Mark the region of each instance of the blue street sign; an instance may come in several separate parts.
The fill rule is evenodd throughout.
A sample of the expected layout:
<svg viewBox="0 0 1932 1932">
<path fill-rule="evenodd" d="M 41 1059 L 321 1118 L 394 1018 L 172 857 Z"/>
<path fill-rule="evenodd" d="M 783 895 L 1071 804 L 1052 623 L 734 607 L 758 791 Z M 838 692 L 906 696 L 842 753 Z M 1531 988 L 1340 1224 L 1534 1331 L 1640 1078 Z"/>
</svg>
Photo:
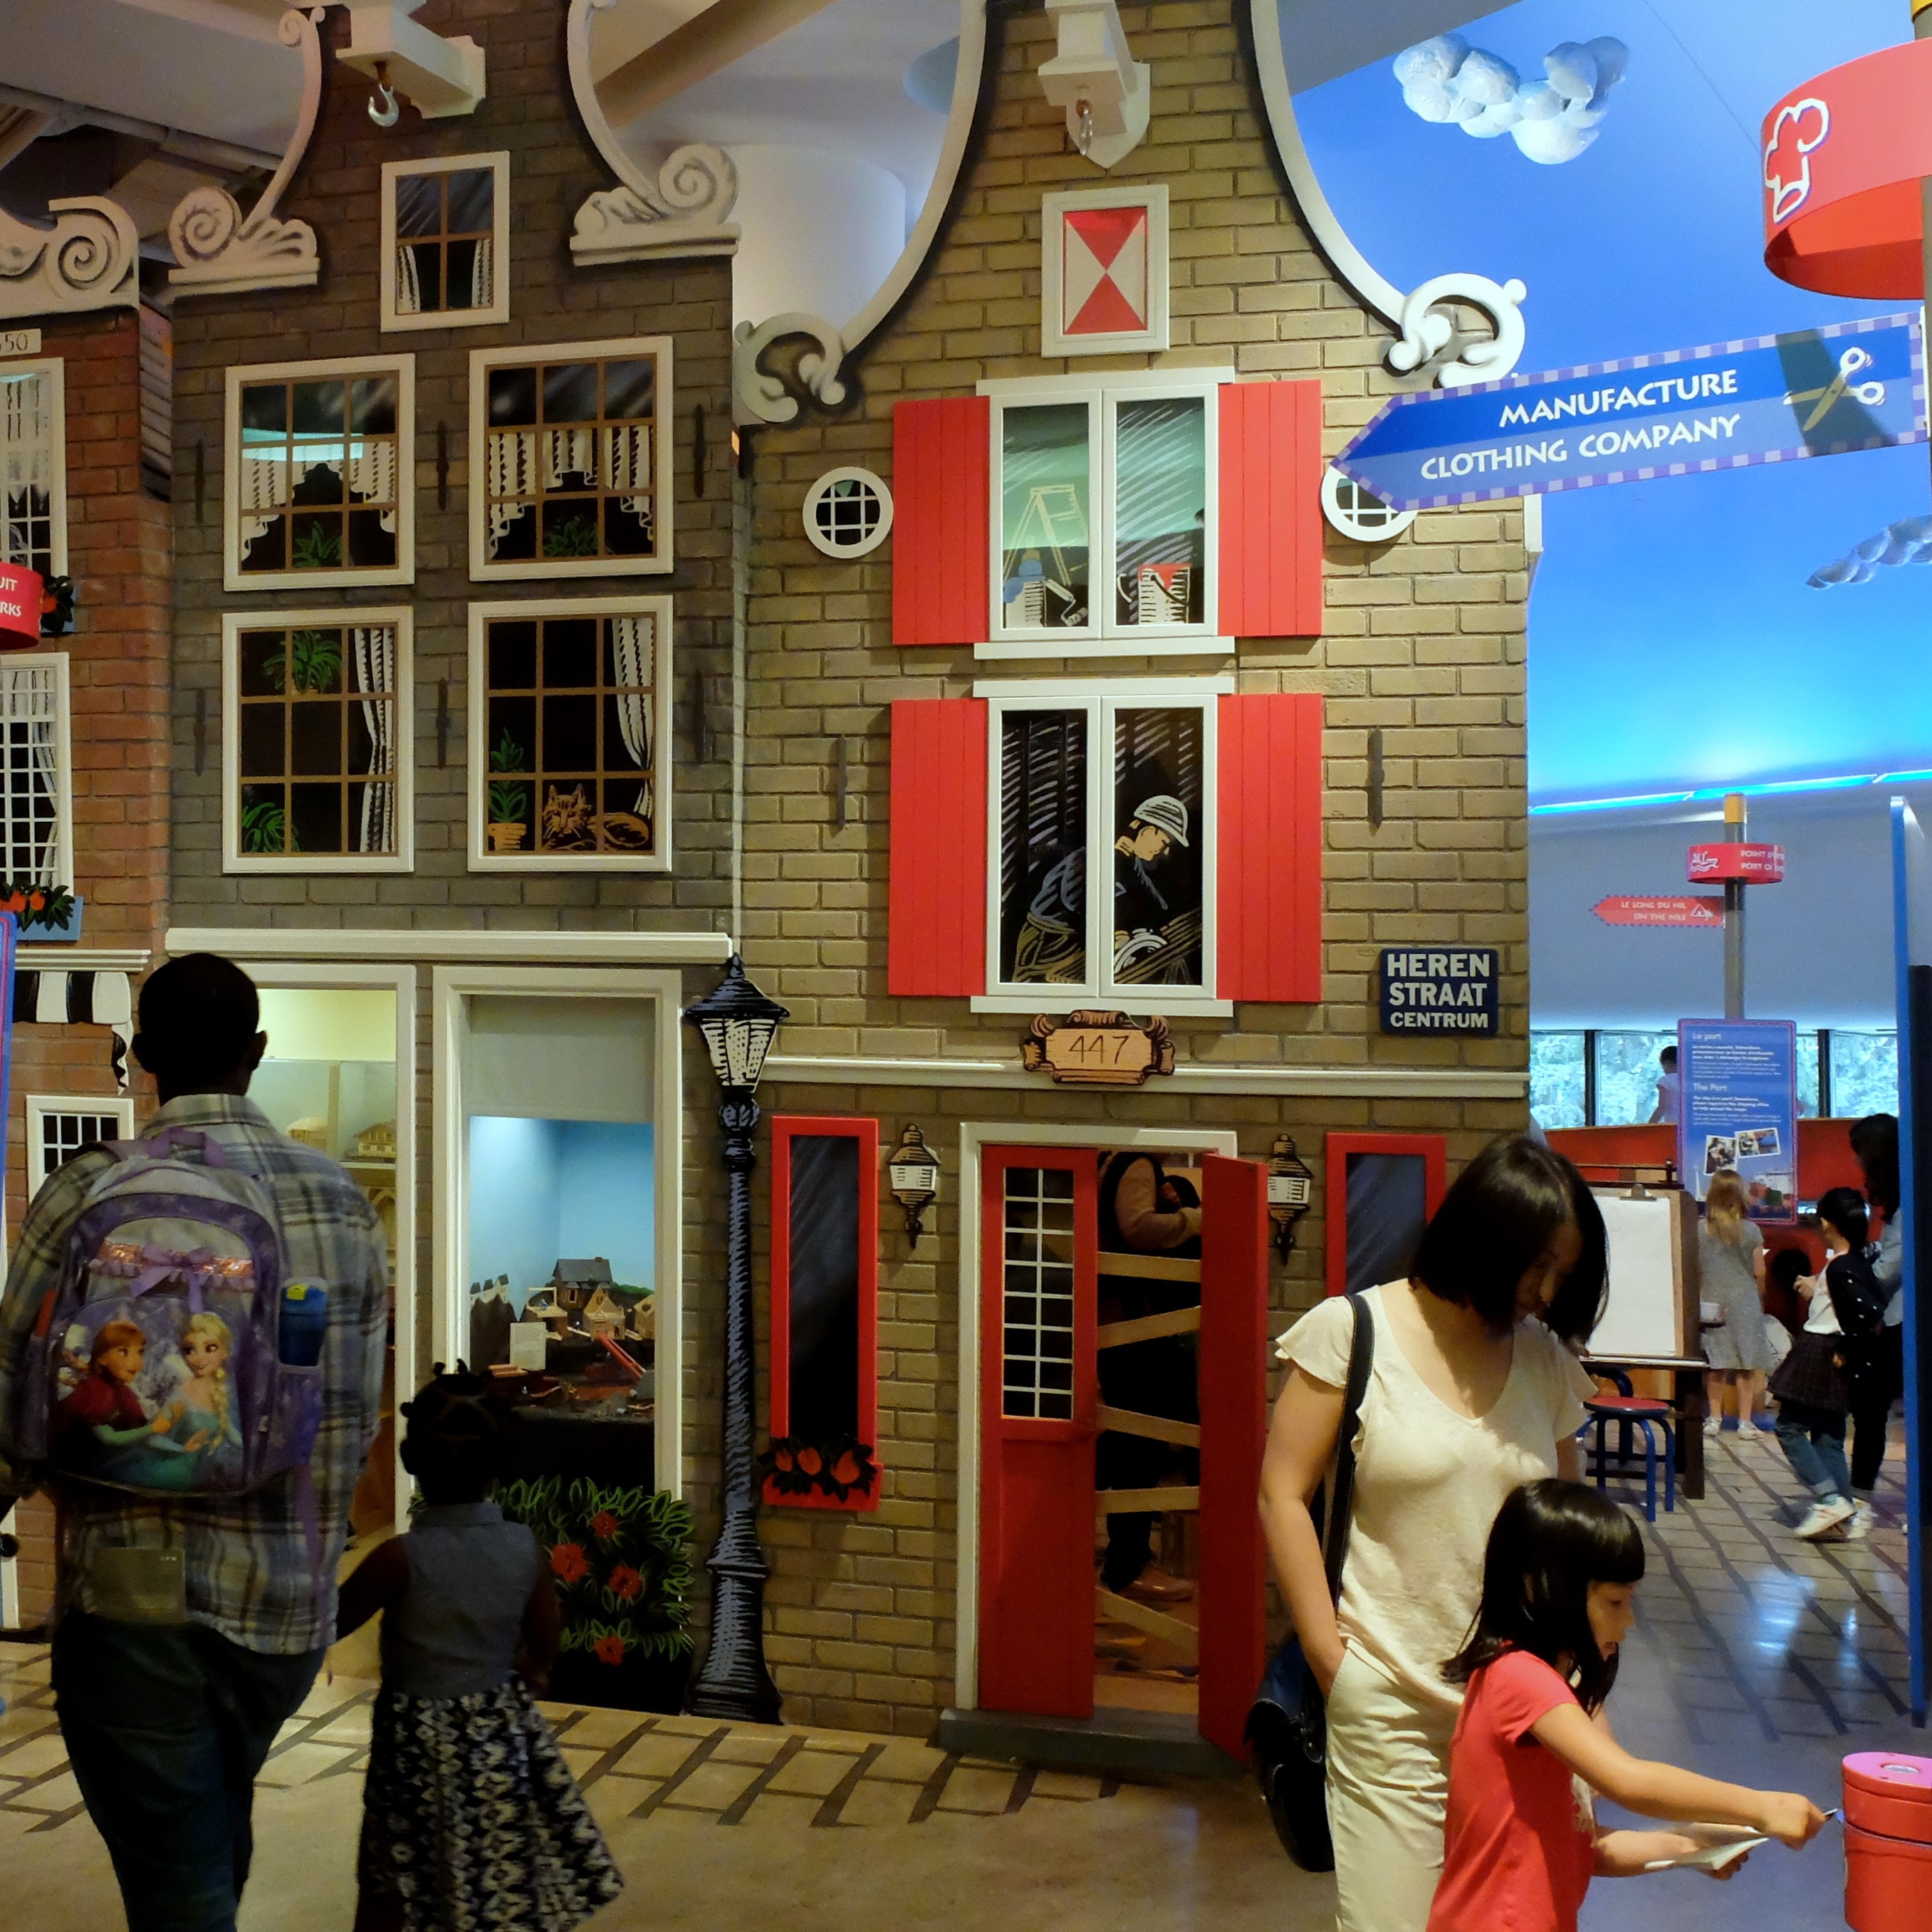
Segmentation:
<svg viewBox="0 0 1932 1932">
<path fill-rule="evenodd" d="M 1829 326 L 1394 398 L 1334 461 L 1337 470 L 1395 508 L 1414 510 L 1716 470 L 1916 442 L 1926 440 L 1924 364 L 1918 313 L 1912 311 Z"/>
</svg>

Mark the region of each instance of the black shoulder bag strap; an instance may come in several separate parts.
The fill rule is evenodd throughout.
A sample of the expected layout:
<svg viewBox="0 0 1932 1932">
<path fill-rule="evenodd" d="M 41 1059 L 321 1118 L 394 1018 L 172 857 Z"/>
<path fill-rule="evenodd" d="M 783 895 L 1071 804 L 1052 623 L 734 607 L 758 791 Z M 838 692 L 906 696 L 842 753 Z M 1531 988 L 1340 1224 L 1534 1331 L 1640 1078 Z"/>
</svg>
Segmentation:
<svg viewBox="0 0 1932 1932">
<path fill-rule="evenodd" d="M 1337 1442 L 1333 1492 L 1329 1502 L 1324 1550 L 1324 1567 L 1331 1601 L 1338 1600 L 1349 1535 L 1355 1468 L 1354 1442 L 1374 1355 L 1375 1332 L 1372 1314 L 1362 1294 L 1352 1292 L 1348 1297 L 1354 1319 L 1343 1408 Z"/>
</svg>

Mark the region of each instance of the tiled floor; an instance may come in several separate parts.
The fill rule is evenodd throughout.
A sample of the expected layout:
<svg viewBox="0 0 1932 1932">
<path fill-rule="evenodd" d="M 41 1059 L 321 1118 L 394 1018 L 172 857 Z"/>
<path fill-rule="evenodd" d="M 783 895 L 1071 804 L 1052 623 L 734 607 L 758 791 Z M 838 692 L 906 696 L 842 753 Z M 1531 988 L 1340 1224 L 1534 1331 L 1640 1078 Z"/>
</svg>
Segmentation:
<svg viewBox="0 0 1932 1932">
<path fill-rule="evenodd" d="M 1330 1885 L 1294 1870 L 1279 1852 L 1246 1782 L 1139 1784 L 958 1758 L 910 1741 L 554 1707 L 551 1714 L 566 1751 L 628 1876 L 629 1890 L 597 1923 L 609 1928 L 710 1928 L 776 1917 L 794 1932 L 874 1932 L 983 1925 L 1003 1932 L 1280 1931 L 1330 1924 Z M 1742 1781 L 1802 1788 L 1832 1804 L 1840 1755 L 1883 1744 L 1932 1752 L 1906 1718 L 1899 1466 L 1888 1468 L 1883 1527 L 1864 1543 L 1807 1546 L 1790 1536 L 1798 1495 L 1773 1441 L 1726 1439 L 1713 1448 L 1709 1493 L 1648 1532 L 1652 1570 L 1611 1712 L 1630 1748 Z M 258 1874 L 242 1917 L 244 1932 L 346 1927 L 352 1912 L 352 1859 L 371 1686 L 344 1677 L 317 1687 L 265 1768 L 258 1803 Z M 44 1650 L 0 1646 L 0 1836 L 9 1893 L 34 1900 L 32 1932 L 94 1932 L 121 1923 L 104 1853 L 80 1809 L 50 1708 Z M 1682 1875 L 1595 1887 L 1583 1917 L 1588 1932 L 1831 1928 L 1839 1924 L 1842 1870 L 1834 1830 L 1802 1856 L 1766 1850 L 1726 1886 Z"/>
</svg>

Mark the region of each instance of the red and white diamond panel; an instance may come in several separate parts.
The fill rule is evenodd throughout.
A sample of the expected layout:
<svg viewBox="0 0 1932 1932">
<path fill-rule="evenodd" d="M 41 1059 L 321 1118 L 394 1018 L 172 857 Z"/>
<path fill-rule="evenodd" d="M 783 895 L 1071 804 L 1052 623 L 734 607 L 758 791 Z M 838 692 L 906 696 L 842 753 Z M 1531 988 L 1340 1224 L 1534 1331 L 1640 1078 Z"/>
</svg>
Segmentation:
<svg viewBox="0 0 1932 1932">
<path fill-rule="evenodd" d="M 1046 296 L 1042 353 L 1077 355 L 1168 346 L 1167 205 L 1164 185 L 1047 196 L 1043 200 Z"/>
</svg>

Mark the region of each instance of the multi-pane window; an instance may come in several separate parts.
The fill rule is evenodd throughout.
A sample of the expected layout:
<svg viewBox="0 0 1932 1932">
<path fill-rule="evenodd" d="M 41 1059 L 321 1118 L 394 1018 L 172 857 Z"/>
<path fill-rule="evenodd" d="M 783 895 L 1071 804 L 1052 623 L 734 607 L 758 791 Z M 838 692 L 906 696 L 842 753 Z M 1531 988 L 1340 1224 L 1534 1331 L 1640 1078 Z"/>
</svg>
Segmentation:
<svg viewBox="0 0 1932 1932">
<path fill-rule="evenodd" d="M 71 853 L 67 658 L 64 652 L 11 654 L 0 662 L 0 878 L 10 886 L 44 889 L 74 884 L 68 872 Z"/>
<path fill-rule="evenodd" d="M 1214 576 L 1216 382 L 1161 374 L 1082 384 L 1052 379 L 983 385 L 992 398 L 994 492 L 992 652 L 1016 654 L 1029 644 L 1057 652 L 1073 643 L 1153 650 L 1216 649 Z"/>
<path fill-rule="evenodd" d="M 392 357 L 232 368 L 229 371 L 226 588 L 242 590 L 321 581 L 341 586 L 407 581 L 412 572 L 412 358 Z"/>
<path fill-rule="evenodd" d="M 670 606 L 668 598 L 638 597 L 472 605 L 471 687 L 472 867 L 666 870 L 670 864 L 669 724 Z"/>
<path fill-rule="evenodd" d="M 399 610 L 344 610 L 275 613 L 272 620 L 230 616 L 224 620 L 226 866 L 229 870 L 387 870 L 406 868 L 410 854 L 408 613 Z"/>
<path fill-rule="evenodd" d="M 481 578 L 651 573 L 672 568 L 668 425 L 672 418 L 669 338 L 636 338 L 571 346 L 540 355 L 526 348 L 472 353 L 471 421 L 472 575 Z"/>
<path fill-rule="evenodd" d="M 1005 1416 L 1050 1420 L 1072 1420 L 1074 1400 L 1075 1288 L 1074 1177 L 1069 1169 L 1014 1167 L 1005 1170 L 1002 1217 L 1004 1244 L 1001 1412 Z"/>
<path fill-rule="evenodd" d="M 1000 687 L 991 712 L 996 776 L 992 826 L 989 1004 L 1017 1010 L 1037 986 L 1144 1006 L 1156 987 L 1163 1008 L 1199 1009 L 1212 999 L 1210 886 L 1213 874 L 1214 695 L 1124 680 L 1106 698 L 1062 685 Z"/>
<path fill-rule="evenodd" d="M 30 1096 L 26 1100 L 28 1166 L 26 1192 L 30 1200 L 49 1176 L 84 1147 L 129 1136 L 134 1126 L 132 1100 Z"/>
<path fill-rule="evenodd" d="M 28 568 L 46 578 L 66 574 L 62 364 L 54 360 L 0 364 L 0 561 Z"/>
<path fill-rule="evenodd" d="M 386 164 L 383 171 L 382 326 L 386 330 L 500 322 L 508 317 L 508 154 L 500 153 Z"/>
</svg>

